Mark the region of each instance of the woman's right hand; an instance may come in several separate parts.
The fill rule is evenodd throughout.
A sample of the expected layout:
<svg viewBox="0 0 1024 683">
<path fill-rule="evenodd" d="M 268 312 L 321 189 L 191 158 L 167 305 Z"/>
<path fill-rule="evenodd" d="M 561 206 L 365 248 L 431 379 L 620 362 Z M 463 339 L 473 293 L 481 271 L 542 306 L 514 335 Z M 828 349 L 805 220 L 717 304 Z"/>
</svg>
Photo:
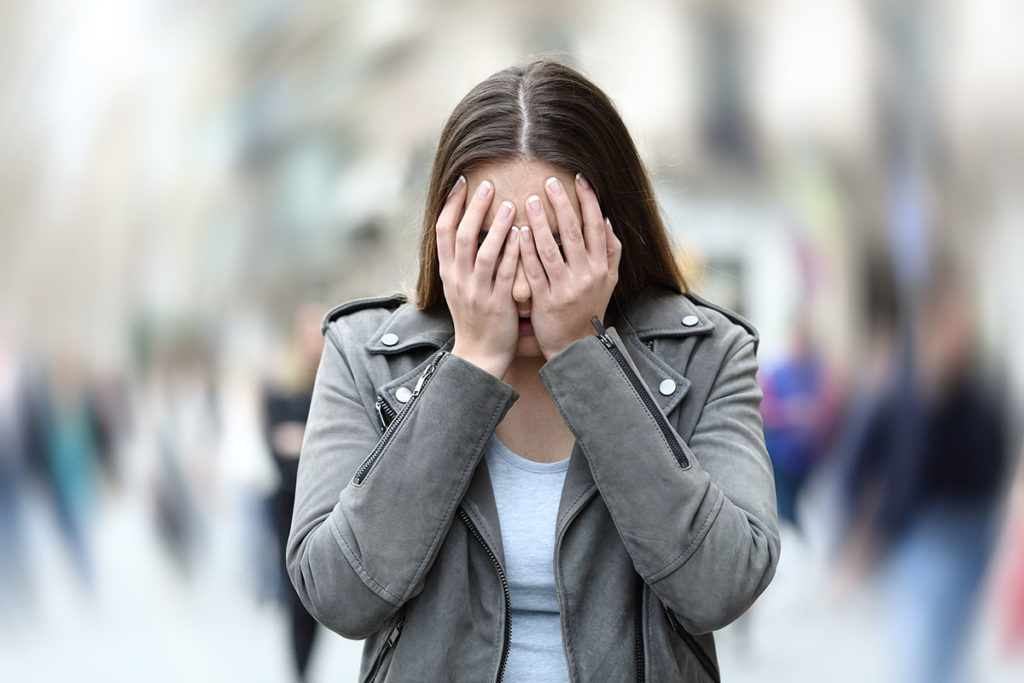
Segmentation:
<svg viewBox="0 0 1024 683">
<path fill-rule="evenodd" d="M 483 241 L 479 243 L 481 224 L 493 200 L 494 185 L 485 179 L 474 191 L 467 204 L 467 183 L 461 175 L 448 197 L 436 224 L 439 270 L 445 296 L 455 329 L 455 341 L 452 353 L 486 370 L 500 379 L 512 361 L 518 341 L 518 311 L 511 292 L 519 256 L 518 230 L 512 229 L 516 206 L 510 201 L 502 202 Z M 465 211 L 460 222 L 459 215 L 465 205 Z"/>
</svg>

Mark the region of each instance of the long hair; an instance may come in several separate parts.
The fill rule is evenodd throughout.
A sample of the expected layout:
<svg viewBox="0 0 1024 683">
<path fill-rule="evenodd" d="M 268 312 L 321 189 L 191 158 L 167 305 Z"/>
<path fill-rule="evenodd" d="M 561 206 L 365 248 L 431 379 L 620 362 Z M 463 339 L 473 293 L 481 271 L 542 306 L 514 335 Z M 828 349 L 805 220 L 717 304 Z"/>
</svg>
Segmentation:
<svg viewBox="0 0 1024 683">
<path fill-rule="evenodd" d="M 631 137 L 610 99 L 595 85 L 575 70 L 554 61 L 542 59 L 504 69 L 478 84 L 459 102 L 442 130 L 431 174 L 420 242 L 420 267 L 416 290 L 416 305 L 422 309 L 446 308 L 437 255 L 435 225 L 449 191 L 458 178 L 491 161 L 540 161 L 560 166 L 571 173 L 582 172 L 594 188 L 604 214 L 609 217 L 622 248 L 618 279 L 608 310 L 609 315 L 633 298 L 665 287 L 678 293 L 689 289 L 672 252 L 648 176 Z"/>
</svg>

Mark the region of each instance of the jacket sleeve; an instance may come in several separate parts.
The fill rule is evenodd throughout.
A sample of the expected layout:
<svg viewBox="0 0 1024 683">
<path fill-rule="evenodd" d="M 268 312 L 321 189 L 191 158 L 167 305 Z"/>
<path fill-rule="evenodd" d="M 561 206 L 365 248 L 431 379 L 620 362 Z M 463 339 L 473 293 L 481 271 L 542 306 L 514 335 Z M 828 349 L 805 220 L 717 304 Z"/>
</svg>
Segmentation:
<svg viewBox="0 0 1024 683">
<path fill-rule="evenodd" d="M 637 387 L 651 396 L 627 353 L 618 357 L 596 336 L 582 338 L 551 358 L 541 370 L 542 378 L 586 456 L 596 484 L 638 572 L 687 631 L 697 634 L 719 629 L 740 616 L 764 590 L 773 577 L 780 550 L 773 474 L 763 437 L 754 337 L 738 330 L 719 370 L 691 438 L 684 442 L 651 398 L 646 404 Z M 620 350 L 626 349 L 614 328 L 607 335 Z"/>
<path fill-rule="evenodd" d="M 336 322 L 329 329 L 315 383 L 298 469 L 295 503 L 286 559 L 287 571 L 303 604 L 320 623 L 348 638 L 364 638 L 378 630 L 401 605 L 418 593 L 444 539 L 490 435 L 518 395 L 512 387 L 469 362 L 441 350 L 435 357 L 432 372 L 381 437 L 359 392 Z"/>
</svg>

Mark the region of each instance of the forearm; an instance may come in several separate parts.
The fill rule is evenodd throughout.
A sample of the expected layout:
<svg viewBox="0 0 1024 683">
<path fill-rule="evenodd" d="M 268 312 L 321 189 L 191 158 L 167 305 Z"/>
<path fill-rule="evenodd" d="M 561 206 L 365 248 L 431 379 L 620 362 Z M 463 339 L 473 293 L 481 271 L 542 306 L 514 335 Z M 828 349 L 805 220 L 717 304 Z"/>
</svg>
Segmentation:
<svg viewBox="0 0 1024 683">
<path fill-rule="evenodd" d="M 729 402 L 728 412 L 707 405 L 690 444 L 684 441 L 664 417 L 642 382 L 637 390 L 637 371 L 624 353 L 619 358 L 596 337 L 580 340 L 549 360 L 540 373 L 582 448 L 602 496 L 638 571 L 687 628 L 698 632 L 717 628 L 744 611 L 771 579 L 778 553 L 772 474 L 760 431 L 759 393 L 750 367 L 734 368 L 735 385 L 719 391 Z M 620 350 L 625 347 L 613 329 L 607 335 Z"/>
<path fill-rule="evenodd" d="M 459 501 L 464 496 L 487 441 L 514 400 L 516 391 L 477 366 L 449 354 L 444 356 L 434 374 L 389 427 L 375 451 L 377 459 L 366 471 L 361 467 L 354 480 L 342 490 L 335 519 L 346 556 L 380 584 L 380 591 L 401 602 L 408 599 L 422 580 L 452 520 Z"/>
<path fill-rule="evenodd" d="M 289 573 L 304 603 L 323 623 L 346 635 L 369 631 L 419 590 L 454 516 L 456 506 L 465 493 L 486 442 L 516 396 L 513 388 L 464 360 L 445 353 L 433 371 L 379 439 L 362 402 L 352 392 L 352 381 L 339 350 L 326 352 L 317 381 L 301 458 L 288 556 Z"/>
</svg>

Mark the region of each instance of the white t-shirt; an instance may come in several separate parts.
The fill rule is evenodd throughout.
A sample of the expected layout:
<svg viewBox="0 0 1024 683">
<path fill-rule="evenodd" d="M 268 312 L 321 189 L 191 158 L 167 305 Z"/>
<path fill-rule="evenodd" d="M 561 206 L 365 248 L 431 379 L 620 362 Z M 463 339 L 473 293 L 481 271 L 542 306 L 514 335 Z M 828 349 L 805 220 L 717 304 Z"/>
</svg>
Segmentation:
<svg viewBox="0 0 1024 683">
<path fill-rule="evenodd" d="M 569 462 L 569 458 L 553 463 L 541 463 L 528 460 L 514 453 L 492 435 L 485 452 L 498 512 L 505 559 L 505 570 L 511 597 L 511 639 L 504 680 L 510 683 L 530 682 L 537 683 L 568 681 L 568 673 L 562 643 L 560 612 L 554 581 L 553 559 L 556 521 L 563 483 Z"/>
</svg>

